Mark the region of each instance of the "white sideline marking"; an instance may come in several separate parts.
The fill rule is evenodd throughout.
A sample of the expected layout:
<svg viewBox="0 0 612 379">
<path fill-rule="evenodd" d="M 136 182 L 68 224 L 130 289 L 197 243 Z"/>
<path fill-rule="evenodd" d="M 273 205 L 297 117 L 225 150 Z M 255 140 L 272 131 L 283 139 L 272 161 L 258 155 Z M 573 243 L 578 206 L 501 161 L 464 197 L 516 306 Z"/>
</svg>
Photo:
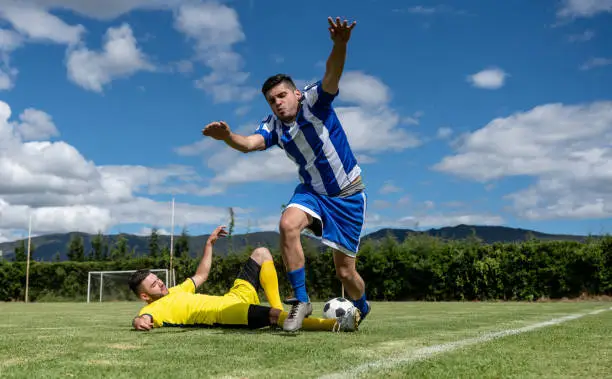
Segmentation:
<svg viewBox="0 0 612 379">
<path fill-rule="evenodd" d="M 319 377 L 329 379 L 355 377 L 368 371 L 394 367 L 402 364 L 418 362 L 439 354 L 456 350 L 469 346 L 490 341 L 495 339 L 513 335 L 521 334 L 545 327 L 560 324 L 572 320 L 578 319 L 588 315 L 595 315 L 603 312 L 612 310 L 612 307 L 579 314 L 575 314 L 553 319 L 543 322 L 536 323 L 522 328 L 504 330 L 496 332 L 489 332 L 477 337 L 436 345 L 426 347 L 406 352 L 404 356 L 375 361 L 360 365 L 346 371 L 329 374 Z"/>
</svg>

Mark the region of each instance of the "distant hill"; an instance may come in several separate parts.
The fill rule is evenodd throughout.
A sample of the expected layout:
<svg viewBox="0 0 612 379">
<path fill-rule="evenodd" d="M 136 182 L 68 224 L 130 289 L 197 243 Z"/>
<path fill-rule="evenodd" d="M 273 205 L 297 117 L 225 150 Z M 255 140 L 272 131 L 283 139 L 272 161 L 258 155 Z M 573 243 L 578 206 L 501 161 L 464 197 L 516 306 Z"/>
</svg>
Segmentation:
<svg viewBox="0 0 612 379">
<path fill-rule="evenodd" d="M 478 226 L 461 224 L 453 227 L 445 227 L 437 229 L 431 229 L 424 231 L 416 231 L 408 229 L 382 229 L 365 236 L 364 239 L 378 240 L 390 235 L 402 242 L 407 236 L 417 234 L 424 234 L 437 237 L 448 240 L 458 240 L 465 239 L 473 235 L 479 238 L 485 243 L 489 244 L 497 242 L 513 242 L 524 241 L 530 238 L 535 238 L 541 240 L 558 240 L 581 241 L 585 240 L 586 236 L 576 235 L 554 234 L 548 234 L 526 229 L 505 227 L 501 226 Z"/>
<path fill-rule="evenodd" d="M 365 236 L 362 240 L 381 240 L 389 234 L 401 242 L 410 235 L 424 234 L 451 240 L 461 240 L 473 235 L 479 238 L 485 243 L 524 241 L 531 237 L 542 240 L 560 240 L 583 241 L 587 236 L 548 234 L 530 230 L 497 226 L 485 226 L 460 225 L 452 227 L 446 227 L 421 231 L 416 231 L 409 229 L 381 229 Z M 60 255 L 60 260 L 66 260 L 67 247 L 73 235 L 79 235 L 83 237 L 86 254 L 89 254 L 92 239 L 95 235 L 73 232 L 72 233 L 54 234 L 33 237 L 34 252 L 33 256 L 35 260 L 51 261 L 58 251 Z M 232 236 L 232 246 L 235 251 L 240 251 L 248 245 L 256 247 L 264 246 L 276 249 L 279 245 L 279 236 L 277 232 L 268 231 L 236 235 Z M 126 238 L 130 251 L 134 248 L 139 256 L 148 253 L 149 237 L 127 234 L 104 235 L 105 241 L 109 244 L 114 244 L 121 235 Z M 209 235 L 190 236 L 190 250 L 192 257 L 200 254 Z M 226 255 L 230 252 L 229 239 L 224 238 L 217 241 L 214 254 L 222 256 Z M 15 247 L 19 241 L 0 243 L 0 248 L 5 259 L 12 259 Z M 164 235 L 159 235 L 159 246 L 170 246 L 170 236 Z M 322 246 L 315 240 L 314 246 Z"/>
</svg>

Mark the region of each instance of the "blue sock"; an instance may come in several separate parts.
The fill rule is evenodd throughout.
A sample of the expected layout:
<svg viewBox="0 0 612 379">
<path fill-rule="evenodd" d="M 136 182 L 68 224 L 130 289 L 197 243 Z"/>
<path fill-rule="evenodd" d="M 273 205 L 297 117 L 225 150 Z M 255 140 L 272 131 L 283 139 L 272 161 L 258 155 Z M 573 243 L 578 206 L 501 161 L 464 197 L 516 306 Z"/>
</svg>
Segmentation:
<svg viewBox="0 0 612 379">
<path fill-rule="evenodd" d="M 303 266 L 302 268 L 292 271 L 288 272 L 289 280 L 294 291 L 295 297 L 301 302 L 309 302 L 309 297 L 306 291 L 305 274 L 305 270 Z"/>
<path fill-rule="evenodd" d="M 368 305 L 366 301 L 366 294 L 364 290 L 364 293 L 360 299 L 356 300 L 352 300 L 353 304 L 359 309 L 362 315 L 368 314 L 369 310 L 369 309 Z"/>
</svg>

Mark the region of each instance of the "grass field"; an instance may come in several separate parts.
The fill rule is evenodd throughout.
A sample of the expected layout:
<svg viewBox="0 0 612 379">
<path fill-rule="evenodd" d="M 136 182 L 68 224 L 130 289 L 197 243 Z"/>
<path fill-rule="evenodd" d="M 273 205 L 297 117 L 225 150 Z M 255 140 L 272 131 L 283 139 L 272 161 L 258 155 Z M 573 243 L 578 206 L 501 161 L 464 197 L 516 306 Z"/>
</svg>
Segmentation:
<svg viewBox="0 0 612 379">
<path fill-rule="evenodd" d="M 96 377 L 145 378 L 316 378 L 320 377 L 465 378 L 608 378 L 612 375 L 612 302 L 585 302 L 514 303 L 373 303 L 373 310 L 357 333 L 302 332 L 294 336 L 271 330 L 250 331 L 170 328 L 144 332 L 131 331 L 131 318 L 142 305 L 135 303 L 98 303 L 88 304 L 66 303 L 0 303 L 0 377 L 89 378 Z M 321 313 L 322 303 L 316 303 L 315 316 Z"/>
</svg>

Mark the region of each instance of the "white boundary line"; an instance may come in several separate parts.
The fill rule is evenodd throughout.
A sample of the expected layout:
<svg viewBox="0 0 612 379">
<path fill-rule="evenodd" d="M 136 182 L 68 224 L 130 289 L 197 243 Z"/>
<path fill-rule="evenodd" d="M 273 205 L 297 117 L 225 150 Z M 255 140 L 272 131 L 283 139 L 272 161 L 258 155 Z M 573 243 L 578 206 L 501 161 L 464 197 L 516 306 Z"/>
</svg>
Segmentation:
<svg viewBox="0 0 612 379">
<path fill-rule="evenodd" d="M 512 335 L 521 334 L 549 326 L 556 325 L 572 320 L 578 319 L 588 315 L 595 315 L 603 312 L 612 310 L 612 307 L 593 311 L 586 313 L 574 314 L 537 323 L 520 328 L 514 329 L 509 329 L 496 332 L 487 332 L 477 337 L 436 345 L 426 347 L 415 350 L 408 351 L 402 356 L 374 361 L 357 366 L 347 371 L 328 374 L 320 377 L 321 378 L 330 379 L 355 377 L 368 371 L 389 368 L 405 364 L 421 361 L 436 355 L 460 349 L 468 346 L 482 343 Z"/>
</svg>

